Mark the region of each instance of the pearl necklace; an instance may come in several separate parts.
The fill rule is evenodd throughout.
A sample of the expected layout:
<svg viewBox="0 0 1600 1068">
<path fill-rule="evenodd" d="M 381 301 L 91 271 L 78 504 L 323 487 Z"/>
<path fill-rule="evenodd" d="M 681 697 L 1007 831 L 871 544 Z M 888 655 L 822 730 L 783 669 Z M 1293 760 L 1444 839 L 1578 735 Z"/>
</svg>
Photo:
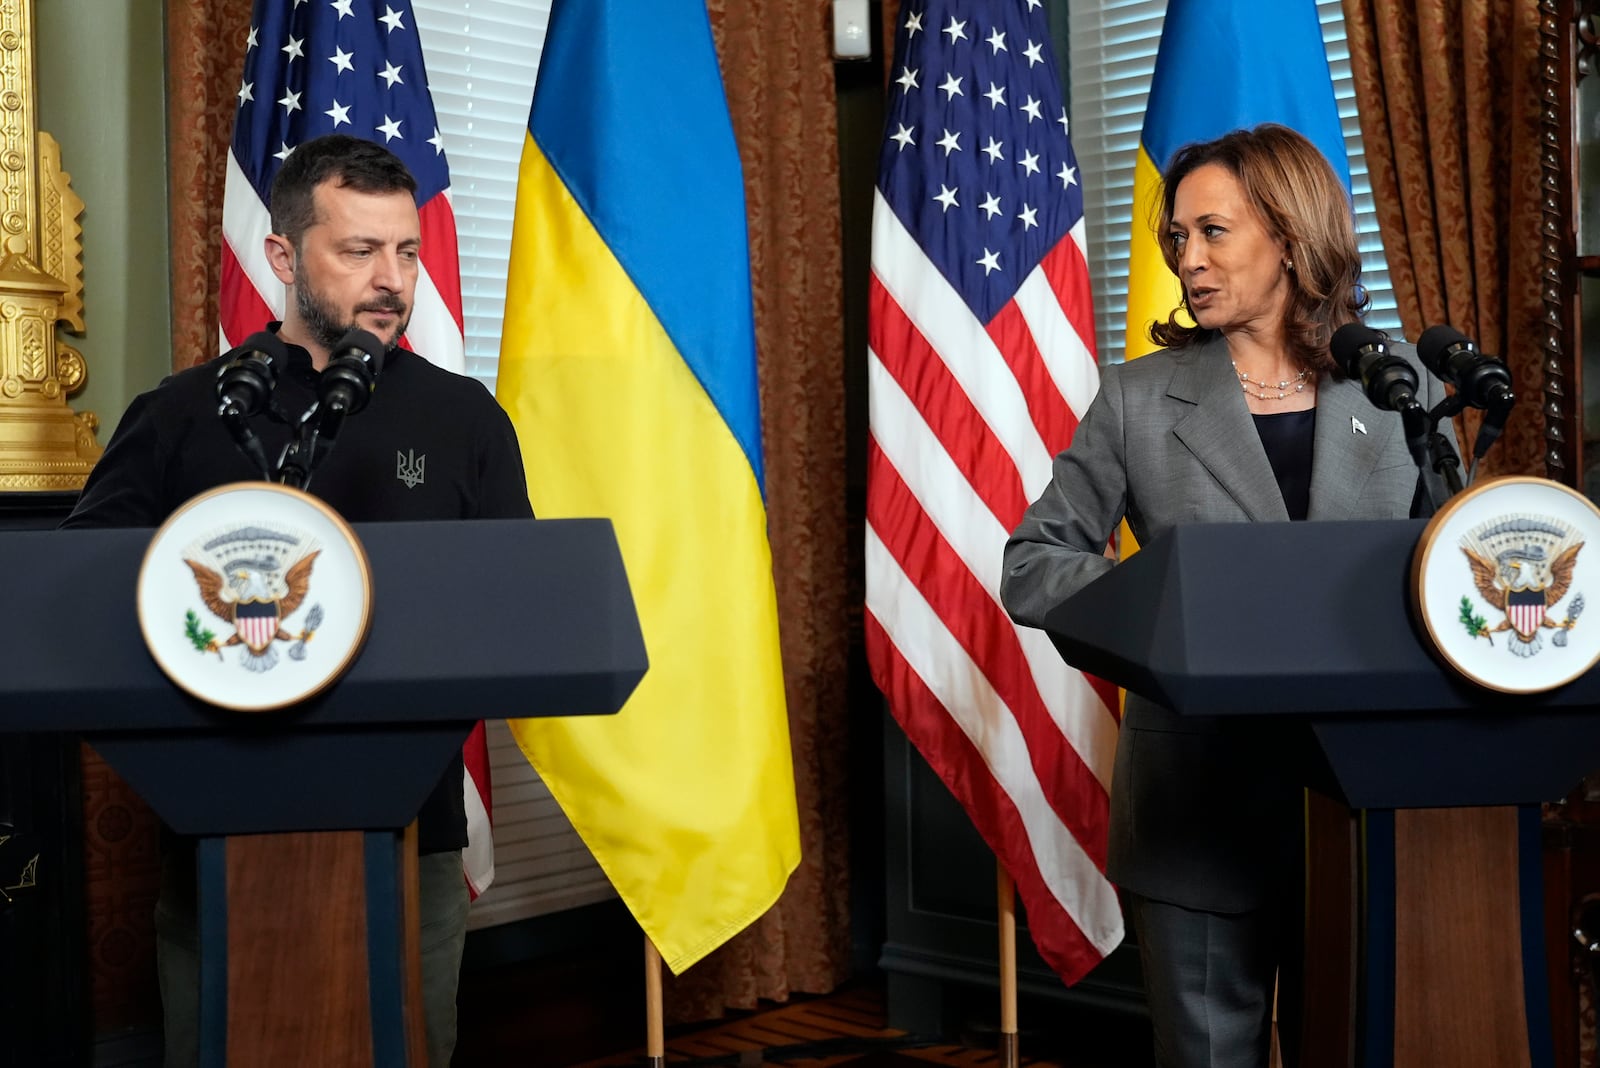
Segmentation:
<svg viewBox="0 0 1600 1068">
<path fill-rule="evenodd" d="M 1305 391 L 1309 372 L 1302 368 L 1293 379 L 1281 381 L 1275 384 L 1252 379 L 1233 362 L 1233 366 L 1243 391 L 1247 394 L 1262 400 L 1284 400 L 1294 395 Z"/>
</svg>

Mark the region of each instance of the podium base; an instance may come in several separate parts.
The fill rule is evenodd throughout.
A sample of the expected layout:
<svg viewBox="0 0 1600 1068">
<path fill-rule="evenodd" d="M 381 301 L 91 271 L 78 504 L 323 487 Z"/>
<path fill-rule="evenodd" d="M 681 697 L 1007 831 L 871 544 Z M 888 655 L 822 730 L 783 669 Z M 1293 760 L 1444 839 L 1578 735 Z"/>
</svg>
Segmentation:
<svg viewBox="0 0 1600 1068">
<path fill-rule="evenodd" d="M 1313 795 L 1310 811 L 1307 971 L 1303 1060 L 1305 1068 L 1434 1068 L 1549 1068 L 1553 1066 L 1544 955 L 1541 838 L 1537 806 L 1366 810 L 1352 817 Z"/>
<path fill-rule="evenodd" d="M 396 832 L 337 831 L 202 838 L 198 848 L 198 878 L 201 957 L 199 1044 L 201 1068 L 250 1068 L 313 1063 L 406 1068 L 426 1066 L 417 929 L 417 871 L 415 845 Z"/>
</svg>

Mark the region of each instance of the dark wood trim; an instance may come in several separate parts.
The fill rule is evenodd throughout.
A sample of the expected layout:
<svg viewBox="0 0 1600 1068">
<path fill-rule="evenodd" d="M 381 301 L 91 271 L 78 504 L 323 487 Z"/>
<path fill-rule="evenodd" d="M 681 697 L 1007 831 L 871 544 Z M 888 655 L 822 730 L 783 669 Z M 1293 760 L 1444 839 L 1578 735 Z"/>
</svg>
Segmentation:
<svg viewBox="0 0 1600 1068">
<path fill-rule="evenodd" d="M 1307 859 L 1304 973 L 1300 1014 L 1302 1032 L 1299 1044 L 1302 1068 L 1347 1068 L 1356 1061 L 1357 978 L 1359 957 L 1357 822 L 1355 815 L 1345 804 L 1308 790 L 1306 811 Z"/>
<path fill-rule="evenodd" d="M 1548 478 L 1570 486 L 1582 484 L 1582 433 L 1575 414 L 1581 414 L 1578 303 L 1579 274 L 1574 261 L 1576 242 L 1574 226 L 1578 158 L 1574 148 L 1574 105 L 1576 81 L 1585 73 L 1578 63 L 1592 57 L 1592 49 L 1578 46 L 1579 17 L 1569 4 L 1584 5 L 1588 0 L 1540 0 L 1540 23 L 1542 255 L 1542 298 L 1544 307 L 1543 374 L 1544 459 Z"/>
</svg>

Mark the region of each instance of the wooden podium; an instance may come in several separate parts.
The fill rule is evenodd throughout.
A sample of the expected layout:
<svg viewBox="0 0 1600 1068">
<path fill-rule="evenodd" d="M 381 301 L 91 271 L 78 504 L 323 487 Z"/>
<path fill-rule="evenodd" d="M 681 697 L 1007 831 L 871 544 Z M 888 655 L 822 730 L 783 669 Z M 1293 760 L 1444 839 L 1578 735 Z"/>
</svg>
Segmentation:
<svg viewBox="0 0 1600 1068">
<path fill-rule="evenodd" d="M 164 677 L 144 647 L 135 612 L 135 581 L 151 530 L 109 530 L 0 533 L 7 559 L 31 562 L 4 580 L 6 610 L 0 616 L 0 732 L 80 732 L 176 832 L 200 837 L 201 1058 L 204 1068 L 317 1063 L 383 1068 L 425 1065 L 418 990 L 414 853 L 402 835 L 476 719 L 615 713 L 647 669 L 643 641 L 613 530 L 606 520 L 500 520 L 357 525 L 373 574 L 375 617 L 364 650 L 345 677 L 322 696 L 281 712 L 242 714 L 214 709 L 182 693 Z"/>
<path fill-rule="evenodd" d="M 1516 697 L 1488 692 L 1459 679 L 1436 662 L 1411 622 L 1407 593 L 1412 552 L 1426 524 L 1421 520 L 1276 524 L 1198 524 L 1175 529 L 1068 600 L 1046 623 L 1066 661 L 1190 715 L 1298 717 L 1313 728 L 1337 789 L 1359 814 L 1355 823 L 1313 806 L 1313 859 L 1327 862 L 1310 873 L 1305 1065 L 1416 1068 L 1540 1068 L 1551 1063 L 1550 1016 L 1542 938 L 1538 802 L 1558 800 L 1600 765 L 1600 673 L 1592 672 L 1554 692 Z M 1273 574 L 1269 588 L 1252 582 L 1251 574 Z"/>
</svg>

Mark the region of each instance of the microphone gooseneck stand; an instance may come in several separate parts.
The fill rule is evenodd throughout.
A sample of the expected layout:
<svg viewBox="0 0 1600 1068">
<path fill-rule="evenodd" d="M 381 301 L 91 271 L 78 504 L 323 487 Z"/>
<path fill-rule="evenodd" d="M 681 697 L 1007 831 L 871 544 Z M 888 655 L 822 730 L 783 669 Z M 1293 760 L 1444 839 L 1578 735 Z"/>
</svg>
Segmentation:
<svg viewBox="0 0 1600 1068">
<path fill-rule="evenodd" d="M 1360 384 L 1375 407 L 1400 414 L 1407 447 L 1419 472 L 1419 480 L 1427 500 L 1427 514 L 1435 513 L 1460 486 L 1459 474 L 1455 474 L 1453 489 L 1449 477 L 1441 472 L 1454 460 L 1447 443 L 1437 432 L 1437 421 L 1416 397 L 1420 382 L 1416 371 L 1406 359 L 1387 350 L 1387 336 L 1356 321 L 1341 327 L 1331 337 L 1330 349 L 1334 359 L 1347 377 Z"/>
<path fill-rule="evenodd" d="M 1426 329 L 1417 342 L 1418 357 L 1431 373 L 1454 388 L 1454 394 L 1429 414 L 1435 425 L 1441 417 L 1453 417 L 1467 406 L 1485 411 L 1473 449 L 1472 462 L 1467 481 L 1471 482 L 1478 463 L 1502 432 L 1516 399 L 1509 369 L 1503 361 L 1480 352 L 1475 342 L 1452 327 L 1442 324 Z"/>
<path fill-rule="evenodd" d="M 263 331 L 252 336 L 220 359 L 215 388 L 219 417 L 237 446 L 268 482 L 273 479 L 273 468 L 269 465 L 264 448 L 250 425 L 250 420 L 268 406 L 277 383 L 278 369 L 287 361 L 287 349 L 274 333 Z"/>
<path fill-rule="evenodd" d="M 1407 442 L 1433 512 L 1464 488 L 1458 454 L 1438 425 L 1470 406 L 1485 412 L 1474 445 L 1466 483 L 1470 485 L 1479 462 L 1502 433 L 1516 400 L 1510 372 L 1502 360 L 1481 353 L 1474 342 L 1453 328 L 1443 324 L 1425 330 L 1417 343 L 1417 357 L 1433 376 L 1453 387 L 1454 392 L 1429 411 L 1417 399 L 1418 377 L 1407 361 L 1387 351 L 1387 336 L 1358 322 L 1339 327 L 1329 342 L 1333 357 L 1347 376 L 1361 383 L 1376 407 L 1401 413 Z"/>
<path fill-rule="evenodd" d="M 346 418 L 363 410 L 371 396 L 382 368 L 386 349 L 376 336 L 358 328 L 348 332 L 335 346 L 319 381 L 317 399 L 296 422 L 293 433 L 278 462 L 279 480 L 293 488 L 308 491 L 315 471 L 330 453 Z"/>
<path fill-rule="evenodd" d="M 335 346 L 319 381 L 317 399 L 293 422 L 290 436 L 275 465 L 268 462 L 263 446 L 248 421 L 268 407 L 277 383 L 277 369 L 287 362 L 287 347 L 272 332 L 259 333 L 221 359 L 216 390 L 219 403 L 218 415 L 238 447 L 262 475 L 262 479 L 308 492 L 313 474 L 330 453 L 346 418 L 360 412 L 369 401 L 388 350 L 376 336 L 360 328 L 349 331 Z"/>
</svg>

